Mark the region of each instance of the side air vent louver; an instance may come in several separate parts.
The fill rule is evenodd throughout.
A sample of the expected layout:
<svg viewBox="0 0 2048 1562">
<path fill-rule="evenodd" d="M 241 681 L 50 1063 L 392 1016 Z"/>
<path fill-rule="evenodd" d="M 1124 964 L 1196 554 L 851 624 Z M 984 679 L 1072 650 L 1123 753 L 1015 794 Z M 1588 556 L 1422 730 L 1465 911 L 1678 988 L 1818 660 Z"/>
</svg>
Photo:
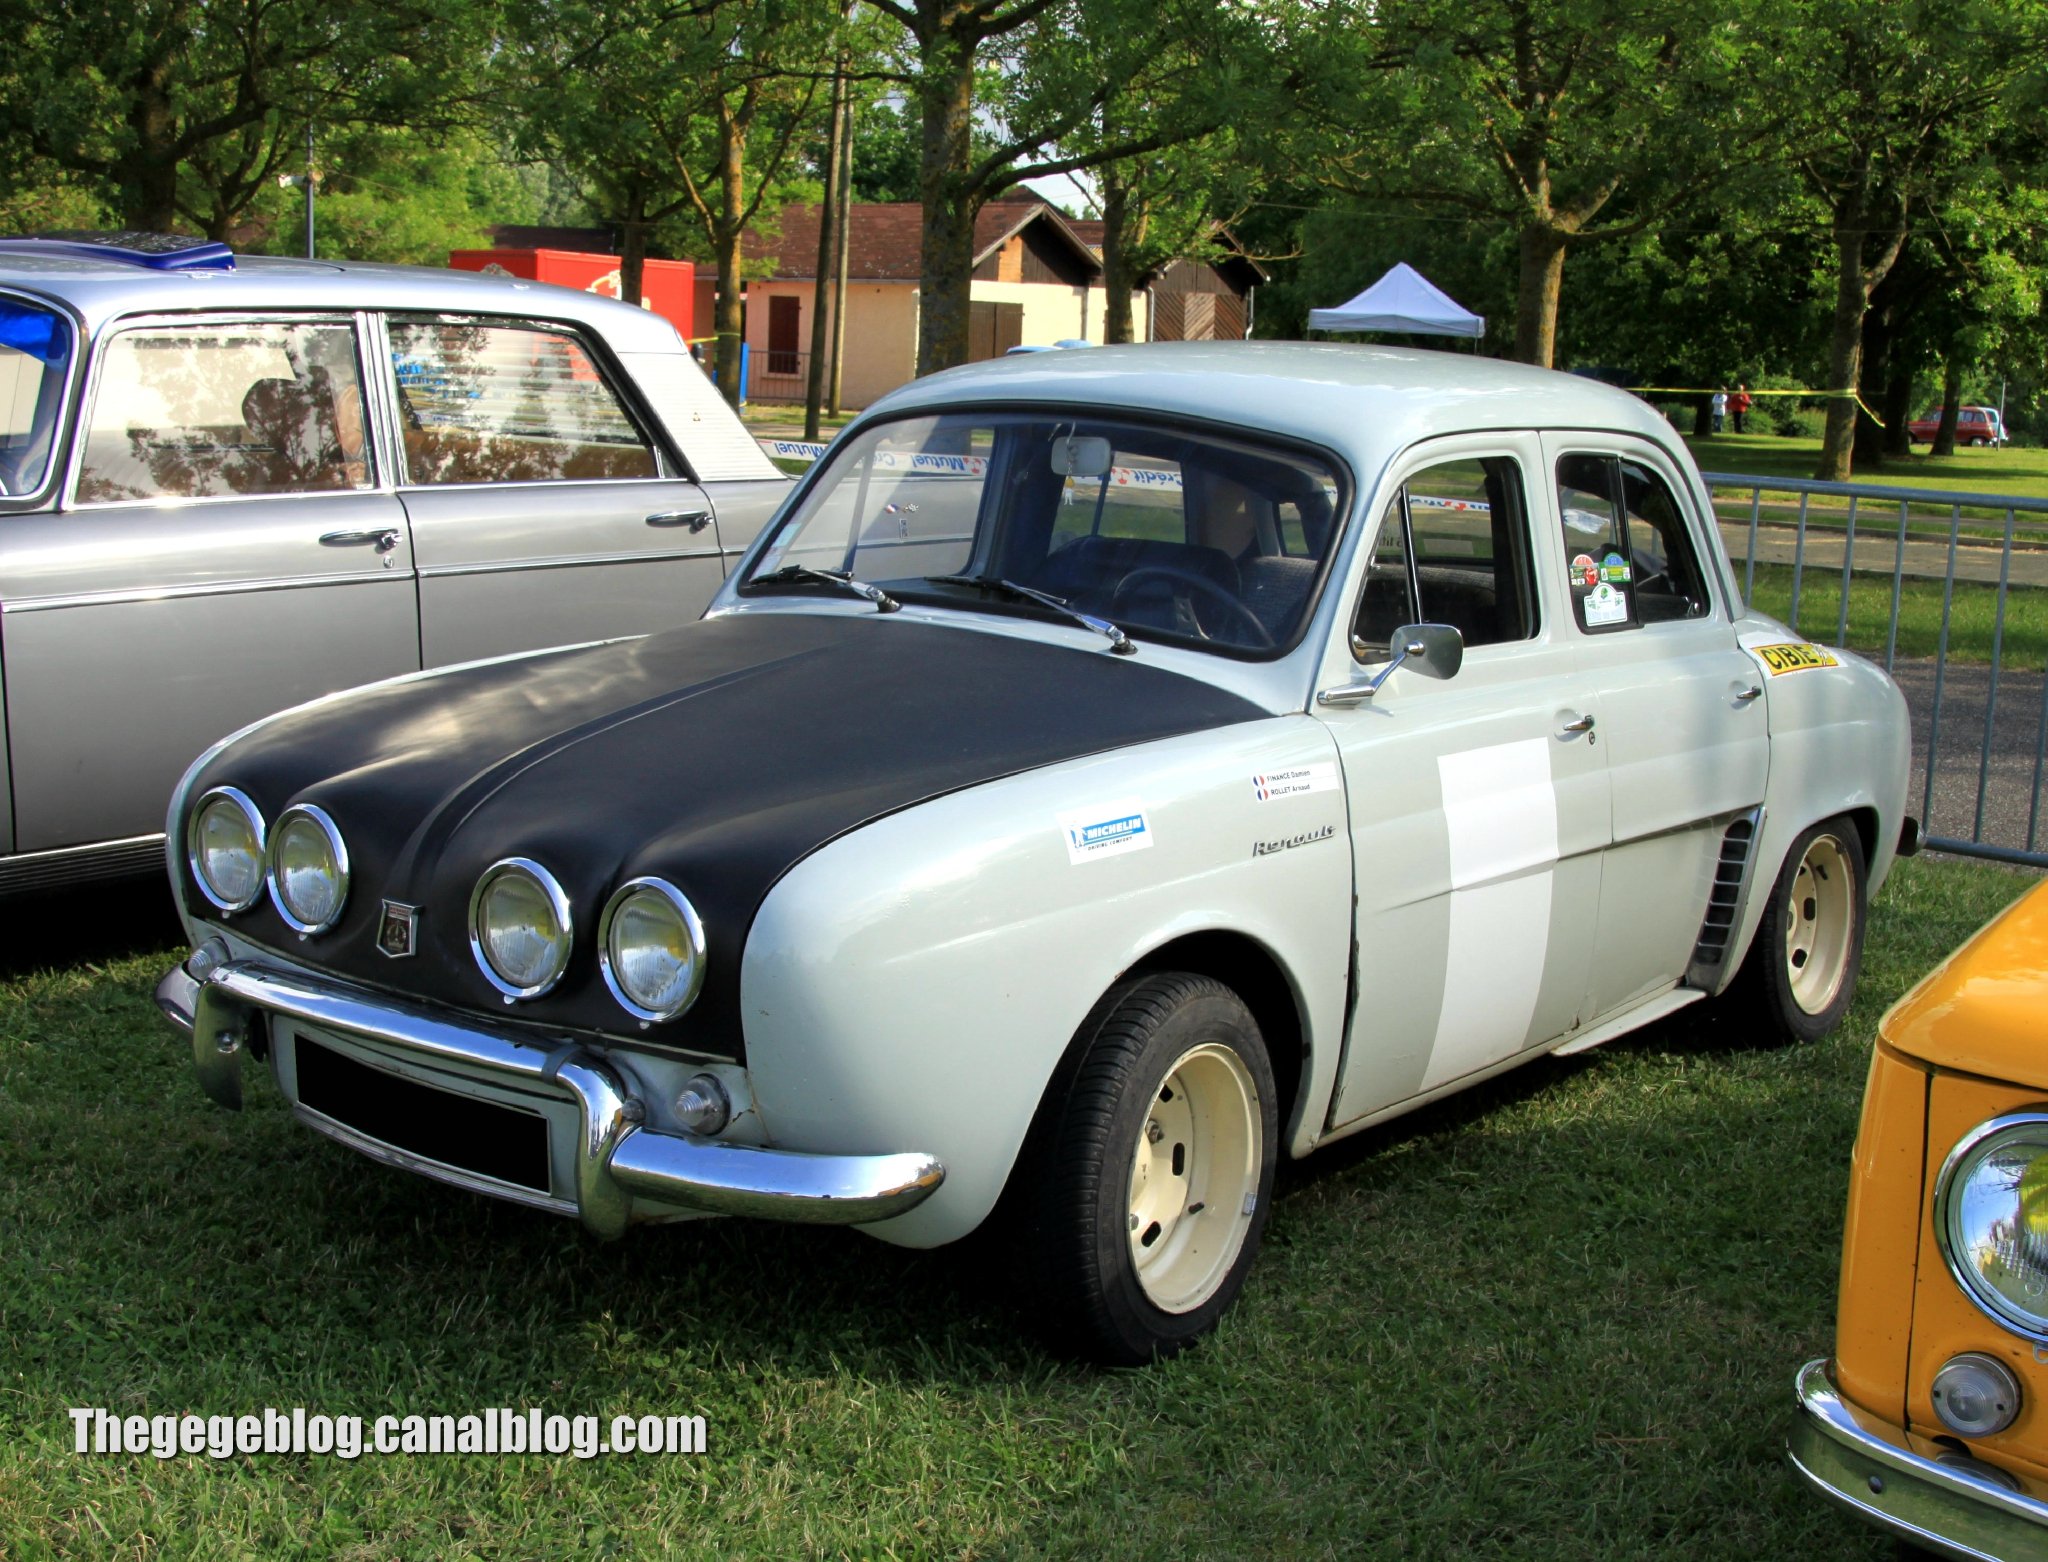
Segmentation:
<svg viewBox="0 0 2048 1562">
<path fill-rule="evenodd" d="M 1760 823 L 1760 813 L 1754 812 L 1733 821 L 1725 831 L 1708 906 L 1693 954 L 1688 980 L 1695 986 L 1711 985 L 1721 972 L 1737 920 Z"/>
</svg>

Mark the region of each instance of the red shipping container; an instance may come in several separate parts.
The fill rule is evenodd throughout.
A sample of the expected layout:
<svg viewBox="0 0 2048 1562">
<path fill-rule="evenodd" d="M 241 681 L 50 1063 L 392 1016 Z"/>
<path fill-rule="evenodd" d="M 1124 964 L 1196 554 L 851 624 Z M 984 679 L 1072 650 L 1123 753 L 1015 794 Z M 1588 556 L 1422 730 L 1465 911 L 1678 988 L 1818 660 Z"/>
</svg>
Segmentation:
<svg viewBox="0 0 2048 1562">
<path fill-rule="evenodd" d="M 448 262 L 450 268 L 504 274 L 615 298 L 620 297 L 620 257 L 610 255 L 549 249 L 494 249 L 451 251 Z M 692 262 L 649 259 L 644 262 L 642 305 L 670 320 L 686 343 L 694 337 L 696 273 Z"/>
</svg>

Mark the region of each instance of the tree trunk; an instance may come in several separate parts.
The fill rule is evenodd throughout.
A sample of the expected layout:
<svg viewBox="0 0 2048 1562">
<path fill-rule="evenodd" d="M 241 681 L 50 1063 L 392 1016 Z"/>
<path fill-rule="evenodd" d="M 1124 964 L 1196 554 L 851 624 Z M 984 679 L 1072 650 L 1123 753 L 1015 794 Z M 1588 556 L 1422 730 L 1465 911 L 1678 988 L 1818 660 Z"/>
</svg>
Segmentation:
<svg viewBox="0 0 2048 1562">
<path fill-rule="evenodd" d="M 1948 457 L 1954 454 L 1959 411 L 1962 370 L 1962 355 L 1952 350 L 1945 360 L 1943 395 L 1940 419 L 1931 450 L 1934 456 Z"/>
<path fill-rule="evenodd" d="M 1866 388 L 1872 393 L 1863 397 L 1864 404 L 1873 399 L 1882 400 L 1878 387 L 1884 383 L 1890 371 L 1890 308 L 1874 296 L 1871 307 L 1866 309 L 1862 326 L 1859 374 L 1859 391 Z M 1856 470 L 1871 471 L 1883 468 L 1883 431 L 1860 404 L 1853 404 L 1856 412 L 1852 441 L 1853 463 Z"/>
<path fill-rule="evenodd" d="M 719 183 L 720 208 L 714 231 L 718 277 L 715 309 L 717 377 L 722 395 L 736 411 L 740 405 L 742 343 L 741 238 L 744 227 L 744 135 L 722 102 L 720 106 Z"/>
<path fill-rule="evenodd" d="M 1858 410 L 1853 399 L 1844 393 L 1857 389 L 1861 375 L 1863 319 L 1867 306 L 1869 284 L 1863 262 L 1864 237 L 1859 220 L 1854 226 L 1838 221 L 1835 234 L 1837 286 L 1828 360 L 1828 389 L 1837 393 L 1828 400 L 1822 450 L 1814 477 L 1820 481 L 1847 482 L 1852 474 L 1853 439 Z"/>
<path fill-rule="evenodd" d="M 620 222 L 621 255 L 620 276 L 620 299 L 638 307 L 643 299 L 647 246 L 646 195 L 644 187 L 636 186 L 626 215 Z"/>
<path fill-rule="evenodd" d="M 837 209 L 840 140 L 844 134 L 845 63 L 843 55 L 834 74 L 829 115 L 824 189 L 820 211 L 819 246 L 814 285 L 810 353 L 806 385 L 805 439 L 816 441 L 821 428 L 820 412 L 825 398 L 827 361 L 831 341 L 827 321 L 830 280 L 836 255 L 835 232 Z"/>
<path fill-rule="evenodd" d="M 1897 354 L 1885 382 L 1883 401 L 1879 409 L 1886 423 L 1882 448 L 1887 457 L 1904 457 L 1910 454 L 1910 436 L 1909 431 L 1914 395 L 1914 374 Z"/>
<path fill-rule="evenodd" d="M 842 404 L 848 286 L 849 279 L 852 181 L 853 107 L 850 92 L 844 108 L 845 122 L 840 140 L 838 176 L 838 211 L 836 223 L 832 315 L 832 334 L 828 410 L 835 418 L 842 413 Z"/>
<path fill-rule="evenodd" d="M 1133 280 L 1127 258 L 1125 227 L 1128 217 L 1128 190 L 1116 167 L 1110 164 L 1101 171 L 1103 217 L 1102 282 L 1105 292 L 1104 342 L 1109 344 L 1126 343 L 1133 341 L 1131 298 Z"/>
<path fill-rule="evenodd" d="M 161 81 L 162 65 L 155 65 L 134 85 L 127 117 L 134 141 L 115 166 L 122 197 L 122 221 L 126 227 L 147 232 L 167 232 L 176 230 L 179 161 L 175 112 Z"/>
<path fill-rule="evenodd" d="M 968 354 L 974 223 L 981 201 L 968 187 L 974 52 L 971 42 L 940 32 L 921 37 L 922 68 L 919 86 L 923 130 L 920 184 L 923 213 L 920 265 L 920 308 L 917 371 L 920 376 L 965 362 Z"/>
<path fill-rule="evenodd" d="M 1694 438 L 1706 438 L 1712 433 L 1712 400 L 1711 393 L 1697 396 L 1694 401 L 1694 424 L 1692 433 Z"/>
<path fill-rule="evenodd" d="M 1514 358 L 1541 367 L 1552 367 L 1562 274 L 1566 250 L 1566 236 L 1552 227 L 1531 222 L 1524 225 L 1519 234 L 1519 280 Z"/>
</svg>

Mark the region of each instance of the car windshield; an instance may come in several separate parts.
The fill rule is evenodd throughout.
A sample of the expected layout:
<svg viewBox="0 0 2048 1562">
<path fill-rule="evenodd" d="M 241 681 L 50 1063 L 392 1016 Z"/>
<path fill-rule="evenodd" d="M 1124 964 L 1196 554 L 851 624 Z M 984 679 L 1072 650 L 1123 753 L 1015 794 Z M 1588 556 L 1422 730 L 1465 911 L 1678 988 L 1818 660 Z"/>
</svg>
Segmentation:
<svg viewBox="0 0 2048 1562">
<path fill-rule="evenodd" d="M 33 493 L 43 485 L 49 466 L 72 350 L 72 332 L 69 322 L 56 312 L 19 298 L 0 296 L 0 497 Z"/>
<path fill-rule="evenodd" d="M 935 601 L 979 611 L 1072 619 L 1080 613 L 1131 635 L 1251 656 L 1276 655 L 1299 638 L 1344 512 L 1344 486 L 1335 463 L 1316 454 L 1190 428 L 1087 413 L 956 413 L 875 424 L 833 449 L 812 488 L 776 531 L 740 589 L 746 595 L 782 590 L 843 594 L 802 571 L 843 574 L 907 601 Z"/>
</svg>

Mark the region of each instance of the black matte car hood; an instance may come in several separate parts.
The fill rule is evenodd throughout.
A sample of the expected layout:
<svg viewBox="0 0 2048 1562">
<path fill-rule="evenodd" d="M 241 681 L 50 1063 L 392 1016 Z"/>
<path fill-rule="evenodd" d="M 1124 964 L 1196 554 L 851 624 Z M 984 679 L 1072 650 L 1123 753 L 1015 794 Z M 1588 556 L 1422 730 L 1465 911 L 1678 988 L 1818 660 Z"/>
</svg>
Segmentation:
<svg viewBox="0 0 2048 1562">
<path fill-rule="evenodd" d="M 1246 700 L 1138 659 L 884 616 L 758 613 L 712 619 L 639 640 L 478 667 L 370 689 L 279 718 L 220 752 L 195 780 L 191 801 L 216 784 L 241 787 L 271 821 L 293 802 L 316 802 L 334 817 L 351 853 L 351 891 L 341 923 L 331 932 L 302 941 L 263 902 L 234 921 L 246 935 L 308 963 L 378 985 L 553 1027 L 638 1033 L 601 984 L 594 945 L 598 913 L 616 885 L 646 873 L 669 878 L 692 899 L 705 924 L 711 957 L 705 991 L 693 1011 L 646 1038 L 737 1057 L 737 981 L 743 939 L 766 892 L 795 862 L 860 824 L 954 790 L 1107 749 L 1257 718 L 1265 713 Z M 510 1012 L 477 970 L 467 941 L 467 904 L 479 874 L 505 856 L 532 857 L 557 875 L 572 904 L 577 952 L 557 989 Z M 420 907 L 418 955 L 394 961 L 375 948 L 380 905 L 386 899 Z"/>
</svg>

